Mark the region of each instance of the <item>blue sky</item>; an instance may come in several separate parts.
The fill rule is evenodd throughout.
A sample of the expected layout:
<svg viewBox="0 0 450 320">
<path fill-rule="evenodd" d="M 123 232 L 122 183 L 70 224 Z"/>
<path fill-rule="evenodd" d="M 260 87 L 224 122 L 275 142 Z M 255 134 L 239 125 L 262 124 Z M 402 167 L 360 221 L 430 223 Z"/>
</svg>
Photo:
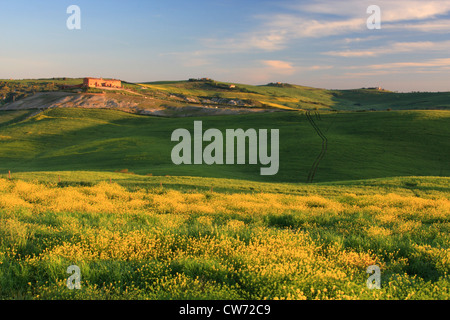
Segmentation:
<svg viewBox="0 0 450 320">
<path fill-rule="evenodd" d="M 134 82 L 164 80 L 179 80 L 194 77 L 209 77 L 219 80 L 239 83 L 260 84 L 276 81 L 333 89 L 341 89 L 377 86 L 399 91 L 450 91 L 450 0 L 430 1 L 415 0 L 377 1 L 356 0 L 276 1 L 252 0 L 213 0 L 155 1 L 133 0 L 124 1 L 106 0 L 85 1 L 77 0 L 22 0 L 0 1 L 0 78 L 82 77 L 87 76 L 110 77 Z M 78 5 L 81 10 L 81 30 L 69 30 L 66 26 L 67 15 L 66 10 L 69 5 Z M 367 7 L 374 4 L 381 8 L 381 30 L 367 29 Z"/>
</svg>

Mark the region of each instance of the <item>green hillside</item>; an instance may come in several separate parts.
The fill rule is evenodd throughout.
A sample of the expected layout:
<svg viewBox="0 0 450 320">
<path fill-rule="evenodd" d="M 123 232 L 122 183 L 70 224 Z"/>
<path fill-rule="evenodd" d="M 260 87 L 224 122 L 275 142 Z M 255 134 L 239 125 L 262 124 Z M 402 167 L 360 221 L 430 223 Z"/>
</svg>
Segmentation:
<svg viewBox="0 0 450 320">
<path fill-rule="evenodd" d="M 399 110 L 428 109 L 448 109 L 450 105 L 450 93 L 446 92 L 424 92 L 400 93 L 374 90 L 363 89 L 359 90 L 349 90 L 333 91 L 333 95 L 337 103 L 336 109 L 355 110 L 388 110 L 386 109 Z"/>
<path fill-rule="evenodd" d="M 0 172 L 6 174 L 9 170 L 13 173 L 33 171 L 119 171 L 124 169 L 142 175 L 151 174 L 155 176 L 195 176 L 237 179 L 267 182 L 306 182 L 314 163 L 322 148 L 322 140 L 304 113 L 295 111 L 290 112 L 175 119 L 141 116 L 110 110 L 57 108 L 51 109 L 27 119 L 25 111 L 1 111 L 0 120 Z M 402 176 L 450 176 L 449 154 L 450 148 L 450 111 L 386 111 L 382 112 L 324 112 L 312 115 L 314 122 L 328 141 L 328 148 L 315 173 L 314 182 L 322 182 Z M 193 120 L 203 120 L 203 130 L 216 127 L 222 131 L 229 128 L 280 129 L 280 169 L 276 176 L 260 176 L 261 165 L 174 165 L 171 161 L 171 150 L 177 144 L 170 141 L 173 130 L 183 128 L 193 131 Z"/>
<path fill-rule="evenodd" d="M 227 88 L 232 83 L 224 83 L 211 80 L 194 82 L 184 81 L 165 81 L 144 83 L 139 85 L 150 90 L 182 95 L 201 97 L 216 97 L 228 99 L 239 99 L 248 100 L 274 107 L 311 110 L 385 110 L 390 109 L 395 110 L 426 109 L 450 109 L 450 92 L 420 92 L 402 93 L 392 92 L 387 90 L 367 89 L 343 90 L 329 90 L 289 84 L 273 84 L 256 86 L 236 83 L 234 89 Z"/>
<path fill-rule="evenodd" d="M 138 109 L 195 106 L 226 108 L 231 108 L 235 106 L 245 109 L 260 108 L 264 109 L 325 110 L 373 110 L 384 111 L 389 109 L 394 110 L 448 110 L 450 106 L 450 92 L 421 92 L 399 93 L 386 90 L 368 89 L 342 90 L 329 90 L 290 84 L 283 84 L 273 83 L 265 85 L 251 85 L 235 83 L 229 83 L 212 80 L 202 81 L 162 81 L 143 83 L 131 83 L 123 81 L 123 85 L 126 90 L 107 90 L 95 89 L 83 90 L 89 93 L 100 93 L 105 90 L 106 95 L 125 103 L 136 101 Z M 0 80 L 0 107 L 5 107 L 14 102 L 41 92 L 45 93 L 80 91 L 80 89 L 61 89 L 61 85 L 74 85 L 82 83 L 82 79 L 59 78 L 32 80 Z"/>
</svg>

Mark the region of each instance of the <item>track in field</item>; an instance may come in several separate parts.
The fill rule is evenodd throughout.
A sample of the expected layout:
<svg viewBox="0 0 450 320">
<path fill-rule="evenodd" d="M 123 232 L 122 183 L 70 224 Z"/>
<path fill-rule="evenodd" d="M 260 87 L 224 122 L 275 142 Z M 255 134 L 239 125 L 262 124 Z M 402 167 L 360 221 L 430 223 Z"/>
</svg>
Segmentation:
<svg viewBox="0 0 450 320">
<path fill-rule="evenodd" d="M 312 115 L 310 111 L 306 111 L 306 116 L 308 120 L 319 136 L 322 140 L 322 148 L 320 153 L 314 162 L 309 172 L 307 180 L 307 183 L 312 183 L 313 181 L 321 160 L 322 160 L 325 155 L 327 151 L 328 144 L 328 140 L 326 137 L 315 122 Z M 317 120 L 321 120 L 320 114 L 316 112 L 315 113 L 314 115 Z"/>
</svg>

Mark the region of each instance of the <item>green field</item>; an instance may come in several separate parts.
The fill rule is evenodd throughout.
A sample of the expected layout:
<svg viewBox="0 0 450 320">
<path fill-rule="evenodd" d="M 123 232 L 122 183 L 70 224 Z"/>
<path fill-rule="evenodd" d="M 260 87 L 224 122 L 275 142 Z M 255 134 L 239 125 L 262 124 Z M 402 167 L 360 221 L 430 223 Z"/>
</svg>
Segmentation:
<svg viewBox="0 0 450 320">
<path fill-rule="evenodd" d="M 170 141 L 172 131 L 178 128 L 186 128 L 192 132 L 194 118 L 173 119 L 138 116 L 117 111 L 72 109 L 52 109 L 24 121 L 22 110 L 17 115 L 20 119 L 15 123 L 10 112 L 3 111 L 5 122 L 0 124 L 0 172 L 53 171 L 67 171 L 88 170 L 113 172 L 124 169 L 139 174 L 197 176 L 241 179 L 271 182 L 306 182 L 310 169 L 321 148 L 321 140 L 302 112 L 293 112 L 196 118 L 203 121 L 203 128 L 217 128 L 223 131 L 232 124 L 232 128 L 280 129 L 280 170 L 276 176 L 263 176 L 259 174 L 260 165 L 172 165 L 170 154 L 176 143 Z M 328 149 L 318 168 L 314 182 L 320 182 L 403 176 L 449 176 L 450 172 L 448 153 L 450 142 L 446 137 L 450 136 L 450 111 L 392 111 L 359 113 L 355 112 L 323 113 L 315 121 L 328 140 Z"/>
</svg>

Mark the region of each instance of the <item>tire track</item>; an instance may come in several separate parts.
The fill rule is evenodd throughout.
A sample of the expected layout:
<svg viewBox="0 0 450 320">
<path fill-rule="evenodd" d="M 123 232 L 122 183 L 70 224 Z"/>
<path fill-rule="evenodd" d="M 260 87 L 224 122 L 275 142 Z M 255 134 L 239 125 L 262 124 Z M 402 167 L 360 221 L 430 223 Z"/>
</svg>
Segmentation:
<svg viewBox="0 0 450 320">
<path fill-rule="evenodd" d="M 328 140 L 314 121 L 310 111 L 306 111 L 306 116 L 308 120 L 319 136 L 322 140 L 322 148 L 320 153 L 317 157 L 312 166 L 309 172 L 307 180 L 307 183 L 312 183 L 320 163 L 327 151 L 328 144 Z M 315 114 L 316 118 L 321 120 L 320 115 L 316 112 Z"/>
</svg>

